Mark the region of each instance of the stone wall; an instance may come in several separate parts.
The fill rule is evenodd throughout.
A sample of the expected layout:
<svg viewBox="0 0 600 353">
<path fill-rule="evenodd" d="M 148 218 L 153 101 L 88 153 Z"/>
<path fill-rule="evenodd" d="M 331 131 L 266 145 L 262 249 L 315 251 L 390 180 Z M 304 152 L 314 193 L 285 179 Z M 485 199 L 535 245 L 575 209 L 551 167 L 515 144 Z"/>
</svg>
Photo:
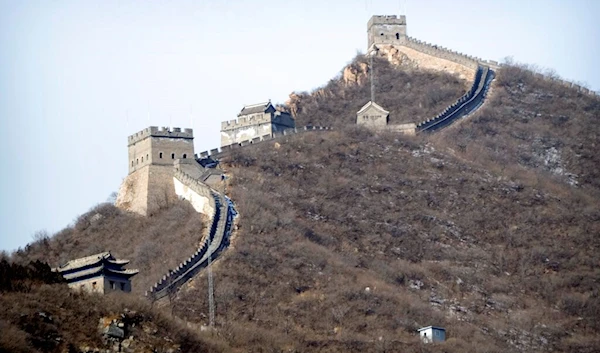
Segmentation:
<svg viewBox="0 0 600 353">
<path fill-rule="evenodd" d="M 398 17 L 394 15 L 382 16 L 375 15 L 371 17 L 367 24 L 368 30 L 368 47 L 370 47 L 374 44 L 379 44 L 388 43 L 406 36 L 406 16 L 400 16 Z"/>
<path fill-rule="evenodd" d="M 165 128 L 150 127 L 128 137 L 128 151 L 129 173 L 132 173 L 147 165 L 172 165 L 175 159 L 193 158 L 194 150 L 192 129 L 185 129 L 182 132 L 180 128 L 169 129 Z"/>
<path fill-rule="evenodd" d="M 221 123 L 221 146 L 225 146 L 256 138 L 261 136 L 268 135 L 281 131 L 295 127 L 295 122 L 291 115 L 287 113 L 276 111 L 270 111 L 268 112 L 242 116 L 235 120 L 225 121 Z"/>
<path fill-rule="evenodd" d="M 299 128 L 294 128 L 286 129 L 250 139 L 213 149 L 209 151 L 204 151 L 195 155 L 195 159 L 204 159 L 210 157 L 214 159 L 217 159 L 228 154 L 231 150 L 279 138 L 284 136 L 313 131 L 328 131 L 332 129 L 330 127 L 312 126 L 306 126 Z"/>
<path fill-rule="evenodd" d="M 172 204 L 177 198 L 174 187 L 173 181 L 174 169 L 173 165 L 146 165 L 127 176 L 121 185 L 115 205 L 119 208 L 146 216 L 155 213 L 158 209 L 167 207 Z"/>
<path fill-rule="evenodd" d="M 192 189 L 198 194 L 205 194 L 208 192 L 213 200 L 214 212 L 209 225 L 201 243 L 194 253 L 188 258 L 177 266 L 175 269 L 171 270 L 156 283 L 152 287 L 145 295 L 152 300 L 158 300 L 176 292 L 180 287 L 196 275 L 214 259 L 218 256 L 220 252 L 228 246 L 233 224 L 233 219 L 237 214 L 231 201 L 223 195 L 198 182 L 190 176 L 179 170 L 175 175 L 176 179 L 183 184 Z"/>
<path fill-rule="evenodd" d="M 211 188 L 200 182 L 195 178 L 181 170 L 176 170 L 173 179 L 174 186 L 176 195 L 188 201 L 194 208 L 196 212 L 201 213 L 210 217 L 214 216 L 216 205 L 213 197 Z"/>
<path fill-rule="evenodd" d="M 470 90 L 461 97 L 454 103 L 448 107 L 441 113 L 435 117 L 422 122 L 417 125 L 417 131 L 433 131 L 449 125 L 458 119 L 467 115 L 473 112 L 483 104 L 488 88 L 495 76 L 493 70 L 486 66 L 479 67 L 475 75 L 473 84 Z"/>
</svg>

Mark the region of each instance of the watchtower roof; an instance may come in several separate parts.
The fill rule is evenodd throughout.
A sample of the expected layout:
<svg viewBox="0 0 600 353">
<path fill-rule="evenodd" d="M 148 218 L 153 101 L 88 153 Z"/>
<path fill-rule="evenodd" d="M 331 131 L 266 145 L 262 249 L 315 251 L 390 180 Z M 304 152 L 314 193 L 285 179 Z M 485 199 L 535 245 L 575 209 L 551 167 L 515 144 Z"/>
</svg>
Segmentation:
<svg viewBox="0 0 600 353">
<path fill-rule="evenodd" d="M 128 278 L 133 276 L 139 272 L 137 269 L 124 269 L 123 266 L 129 263 L 129 260 L 119 259 L 114 258 L 110 252 L 103 252 L 89 256 L 72 260 L 54 269 L 54 271 L 61 273 L 66 280 L 70 282 L 91 276 L 104 274 L 105 275 L 111 275 Z"/>
<path fill-rule="evenodd" d="M 272 108 L 274 109 L 270 101 L 267 102 L 250 105 L 245 105 L 242 109 L 238 115 L 238 117 L 240 116 L 266 112 Z"/>
<path fill-rule="evenodd" d="M 378 110 L 384 114 L 389 114 L 389 111 L 386 110 L 379 105 L 374 102 L 370 101 L 364 105 L 357 113 L 357 115 L 360 115 L 361 114 L 368 109 L 368 108 L 373 107 Z"/>
</svg>

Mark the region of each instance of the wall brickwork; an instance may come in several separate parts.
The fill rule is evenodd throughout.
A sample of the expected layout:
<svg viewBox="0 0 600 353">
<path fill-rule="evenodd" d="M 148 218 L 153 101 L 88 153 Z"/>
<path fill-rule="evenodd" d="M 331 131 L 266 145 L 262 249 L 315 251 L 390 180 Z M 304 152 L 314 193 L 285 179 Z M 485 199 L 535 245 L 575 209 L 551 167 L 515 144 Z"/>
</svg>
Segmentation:
<svg viewBox="0 0 600 353">
<path fill-rule="evenodd" d="M 193 140 L 193 133 L 192 129 L 168 128 L 149 127 L 141 131 L 128 137 L 128 151 L 129 173 L 132 173 L 141 168 L 147 165 L 172 165 L 175 159 L 193 158 L 194 153 Z"/>
<path fill-rule="evenodd" d="M 235 120 L 225 121 L 221 123 L 221 146 L 225 146 L 244 141 L 249 140 L 266 135 L 270 135 L 288 129 L 293 129 L 296 123 L 289 113 L 276 111 L 273 109 L 266 112 L 257 113 L 241 116 Z"/>
<path fill-rule="evenodd" d="M 193 130 L 189 129 L 157 127 L 151 126 L 128 137 L 128 161 L 129 173 L 120 187 L 116 202 L 117 207 L 143 215 L 151 215 L 159 209 L 170 206 L 177 198 L 173 185 L 174 164 L 179 160 L 194 162 Z"/>
<path fill-rule="evenodd" d="M 158 300 L 167 296 L 171 293 L 175 292 L 208 265 L 209 257 L 214 260 L 224 248 L 228 247 L 233 225 L 233 219 L 237 214 L 231 201 L 223 195 L 214 190 L 210 189 L 207 185 L 200 183 L 192 177 L 179 170 L 175 174 L 175 179 L 193 190 L 199 195 L 201 194 L 205 196 L 209 194 L 213 201 L 214 209 L 214 213 L 211 218 L 209 226 L 199 246 L 191 256 L 165 275 L 146 292 L 146 296 L 154 300 Z"/>
<path fill-rule="evenodd" d="M 367 127 L 374 128 L 384 128 L 388 123 L 389 112 L 379 109 L 375 106 L 371 105 L 365 109 L 361 109 L 361 111 L 357 112 L 357 119 L 356 121 L 358 125 L 363 125 Z"/>
<path fill-rule="evenodd" d="M 406 36 L 406 16 L 400 16 L 398 17 L 394 15 L 388 16 L 376 16 L 378 15 L 370 17 L 372 18 L 368 21 L 368 45 L 369 49 L 373 44 L 388 44 Z"/>
<path fill-rule="evenodd" d="M 217 159 L 229 154 L 231 150 L 267 141 L 285 136 L 290 135 L 312 131 L 328 131 L 332 129 L 331 127 L 311 126 L 306 126 L 299 128 L 293 128 L 280 130 L 268 135 L 265 135 L 224 146 L 208 151 L 204 151 L 195 155 L 195 159 L 202 159 L 210 157 L 210 158 Z"/>
<path fill-rule="evenodd" d="M 173 165 L 146 165 L 127 176 L 121 185 L 115 205 L 120 208 L 146 216 L 154 213 L 161 208 L 165 208 L 174 203 L 177 197 L 174 191 L 173 179 L 174 169 Z"/>
</svg>

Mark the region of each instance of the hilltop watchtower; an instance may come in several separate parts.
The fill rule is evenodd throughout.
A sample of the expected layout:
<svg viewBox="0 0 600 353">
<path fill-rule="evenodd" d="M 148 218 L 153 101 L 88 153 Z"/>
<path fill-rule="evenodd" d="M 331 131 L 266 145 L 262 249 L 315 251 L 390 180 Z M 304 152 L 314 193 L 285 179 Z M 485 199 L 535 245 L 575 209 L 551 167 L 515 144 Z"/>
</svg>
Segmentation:
<svg viewBox="0 0 600 353">
<path fill-rule="evenodd" d="M 129 174 L 130 174 L 147 165 L 162 165 L 173 166 L 175 159 L 183 159 L 194 158 L 193 135 L 192 129 L 187 129 L 176 128 L 170 129 L 166 127 L 160 127 L 151 126 L 128 137 Z"/>
<path fill-rule="evenodd" d="M 122 184 L 116 202 L 116 206 L 131 211 L 144 215 L 150 215 L 160 208 L 168 206 L 177 199 L 174 189 L 173 177 L 175 172 L 175 163 L 195 163 L 192 129 L 171 128 L 151 126 L 128 137 L 128 166 L 129 172 Z"/>
<path fill-rule="evenodd" d="M 395 15 L 385 15 L 387 16 L 374 15 L 368 22 L 368 49 L 374 44 L 398 44 L 405 40 L 406 36 L 406 16 L 402 15 L 398 17 Z"/>
<path fill-rule="evenodd" d="M 286 130 L 295 128 L 295 121 L 289 113 L 279 111 L 269 102 L 244 106 L 238 115 L 238 120 L 223 121 L 221 127 L 221 146 L 225 146 L 238 143 L 267 135 L 272 137 L 275 132 L 280 132 Z"/>
</svg>

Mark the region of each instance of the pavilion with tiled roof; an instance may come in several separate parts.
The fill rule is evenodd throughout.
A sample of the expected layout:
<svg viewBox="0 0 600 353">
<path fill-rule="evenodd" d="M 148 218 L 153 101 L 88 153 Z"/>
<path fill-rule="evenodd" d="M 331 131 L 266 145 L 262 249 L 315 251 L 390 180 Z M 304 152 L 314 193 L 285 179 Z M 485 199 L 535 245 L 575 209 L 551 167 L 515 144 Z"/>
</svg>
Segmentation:
<svg viewBox="0 0 600 353">
<path fill-rule="evenodd" d="M 109 251 L 73 260 L 54 269 L 62 275 L 67 281 L 70 287 L 82 290 L 104 294 L 116 290 L 127 292 L 131 292 L 131 278 L 140 271 L 133 269 L 124 269 L 123 267 L 129 263 L 129 260 L 117 259 L 112 256 Z"/>
</svg>

